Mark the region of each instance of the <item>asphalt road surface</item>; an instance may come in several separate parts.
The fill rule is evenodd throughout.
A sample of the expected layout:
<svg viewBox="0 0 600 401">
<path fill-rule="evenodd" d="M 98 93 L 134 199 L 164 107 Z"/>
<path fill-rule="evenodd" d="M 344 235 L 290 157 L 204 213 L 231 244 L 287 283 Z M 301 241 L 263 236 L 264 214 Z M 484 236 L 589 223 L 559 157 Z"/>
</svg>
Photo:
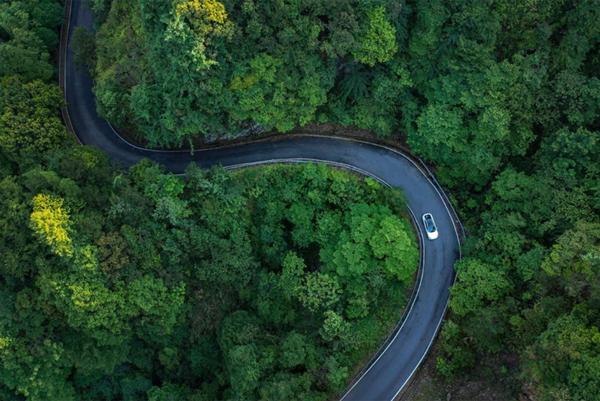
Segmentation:
<svg viewBox="0 0 600 401">
<path fill-rule="evenodd" d="M 68 45 L 74 28 L 78 26 L 93 28 L 93 16 L 83 0 L 66 0 L 67 24 L 64 29 L 67 34 L 67 48 L 62 47 L 61 78 L 67 103 L 67 118 L 81 143 L 97 147 L 125 166 L 129 166 L 144 158 L 152 159 L 175 173 L 182 173 L 189 164 L 194 162 L 204 167 L 219 165 L 229 168 L 282 161 L 320 161 L 348 168 L 373 177 L 404 192 L 410 209 L 416 218 L 422 245 L 421 264 L 415 291 L 404 317 L 399 310 L 398 319 L 404 318 L 392 338 L 383 347 L 367 369 L 354 382 L 342 397 L 343 401 L 392 401 L 403 390 L 425 357 L 439 330 L 446 311 L 450 288 L 454 279 L 453 264 L 460 254 L 459 225 L 449 203 L 421 165 L 399 151 L 369 143 L 336 137 L 310 136 L 289 136 L 208 150 L 196 150 L 192 156 L 189 151 L 158 151 L 141 148 L 129 143 L 120 137 L 106 121 L 97 114 L 91 80 L 88 74 L 75 66 L 71 49 Z M 427 240 L 420 218 L 426 212 L 432 212 L 438 226 L 439 238 L 433 241 Z"/>
</svg>

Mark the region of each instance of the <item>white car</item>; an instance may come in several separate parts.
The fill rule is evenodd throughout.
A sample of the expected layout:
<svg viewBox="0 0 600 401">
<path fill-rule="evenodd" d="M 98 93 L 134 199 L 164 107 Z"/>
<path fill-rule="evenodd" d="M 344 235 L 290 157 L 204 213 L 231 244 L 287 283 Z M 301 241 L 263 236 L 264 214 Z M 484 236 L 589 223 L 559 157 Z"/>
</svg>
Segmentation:
<svg viewBox="0 0 600 401">
<path fill-rule="evenodd" d="M 425 228 L 426 233 L 429 240 L 433 240 L 437 239 L 439 235 L 438 232 L 436 224 L 431 213 L 425 213 L 422 217 L 422 218 Z"/>
</svg>

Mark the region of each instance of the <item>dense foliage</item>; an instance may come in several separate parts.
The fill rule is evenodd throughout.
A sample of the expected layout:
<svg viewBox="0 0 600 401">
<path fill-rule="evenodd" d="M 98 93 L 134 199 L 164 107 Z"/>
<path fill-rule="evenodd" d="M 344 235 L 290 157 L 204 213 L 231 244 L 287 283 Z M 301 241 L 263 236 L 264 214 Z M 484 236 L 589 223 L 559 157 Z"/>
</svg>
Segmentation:
<svg viewBox="0 0 600 401">
<path fill-rule="evenodd" d="M 63 9 L 55 0 L 41 1 L 0 1 L 0 151 L 8 158 L 24 162 L 42 152 L 56 147 L 66 139 L 66 131 L 56 111 L 58 105 L 62 104 L 62 97 L 57 85 L 49 82 L 54 76 L 55 67 L 50 63 L 50 54 L 58 43 L 57 27 L 62 23 Z"/>
<path fill-rule="evenodd" d="M 106 19 L 97 32 L 96 92 L 101 113 L 121 127 L 136 129 L 154 144 L 178 145 L 191 136 L 205 136 L 238 130 L 255 122 L 265 127 L 286 131 L 316 120 L 333 120 L 367 127 L 388 135 L 396 125 L 393 121 L 400 97 L 408 91 L 410 83 L 406 64 L 399 53 L 400 43 L 405 40 L 407 10 L 394 1 L 373 2 L 358 0 L 326 1 L 228 1 L 206 0 L 124 1 L 101 2 L 101 13 Z"/>
<path fill-rule="evenodd" d="M 408 144 L 416 154 L 436 165 L 438 176 L 455 197 L 468 232 L 437 360 L 438 371 L 449 380 L 475 370 L 537 401 L 595 401 L 600 399 L 600 87 L 600 2 L 596 0 L 339 0 L 333 1 L 89 0 L 98 18 L 98 32 L 76 31 L 77 62 L 93 69 L 100 111 L 118 125 L 135 131 L 155 144 L 179 145 L 188 138 L 233 131 L 256 123 L 283 131 L 315 121 L 358 126 Z M 191 168 L 187 182 L 173 177 L 146 162 L 127 172 L 115 171 L 101 154 L 71 145 L 59 120 L 60 96 L 50 61 L 62 12 L 56 0 L 0 0 L 0 269 L 0 399 L 15 400 L 126 399 L 311 399 L 338 392 L 358 360 L 377 344 L 402 302 L 402 287 L 415 263 L 408 231 L 391 205 L 398 204 L 373 184 L 317 167 L 248 172 L 233 178 L 219 170 L 207 173 Z M 372 242 L 371 238 L 392 232 L 399 243 Z"/>
<path fill-rule="evenodd" d="M 405 215 L 401 196 L 375 182 L 317 165 L 262 168 L 231 174 L 219 169 L 207 172 L 191 166 L 185 180 L 163 172 L 160 167 L 145 161 L 126 172 L 115 168 L 102 153 L 73 145 L 58 115 L 63 98 L 54 82 L 54 68 L 48 61 L 56 43 L 56 28 L 63 10 L 56 2 L 11 1 L 0 3 L 1 53 L 12 54 L 0 70 L 0 367 L 0 399 L 17 401 L 134 400 L 325 400 L 342 390 L 356 369 L 375 350 L 400 315 L 418 262 L 416 241 Z M 79 64 L 94 64 L 95 50 L 87 31 L 74 32 Z M 92 3 L 101 15 L 104 2 Z"/>
<path fill-rule="evenodd" d="M 402 210 L 397 196 L 373 181 L 362 182 L 349 174 L 314 165 L 266 168 L 230 175 L 221 170 L 205 172 L 191 166 L 185 180 L 165 173 L 157 166 L 145 161 L 126 173 L 115 173 L 102 155 L 81 147 L 55 153 L 45 163 L 16 174 L 4 174 L 0 180 L 1 238 L 0 242 L 2 310 L 0 314 L 0 394 L 16 394 L 29 400 L 207 400 L 228 399 L 251 400 L 323 400 L 342 390 L 357 364 L 374 350 L 398 317 L 419 259 L 411 225 L 397 216 Z"/>
<path fill-rule="evenodd" d="M 186 180 L 165 173 L 156 165 L 144 161 L 127 172 L 114 169 L 104 155 L 72 144 L 58 116 L 62 99 L 55 84 L 48 83 L 53 69 L 48 63 L 50 75 L 30 75 L 29 70 L 10 71 L 0 77 L 0 256 L 0 398 L 4 400 L 57 401 L 82 400 L 279 400 L 283 399 L 324 400 L 343 389 L 358 364 L 372 353 L 400 315 L 419 257 L 411 226 L 399 216 L 404 214 L 402 198 L 379 184 L 321 166 L 293 166 L 256 169 L 232 175 L 221 170 L 206 172 L 190 166 Z M 24 2 L 2 3 L 3 22 L 16 10 L 34 10 Z M 34 18 L 25 13 L 20 19 Z"/>
<path fill-rule="evenodd" d="M 600 338 L 598 330 L 600 326 L 600 162 L 600 3 L 596 1 L 536 1 L 532 2 L 481 2 L 457 5 L 453 2 L 428 2 L 428 11 L 417 12 L 418 35 L 411 36 L 411 43 L 426 43 L 432 51 L 410 61 L 421 65 L 420 73 L 428 73 L 425 107 L 416 116 L 414 127 L 407 127 L 408 141 L 414 151 L 438 164 L 440 177 L 454 189 L 470 232 L 465 248 L 466 257 L 457 264 L 458 280 L 452 292 L 451 316 L 444 329 L 438 371 L 452 378 L 475 366 L 495 380 L 508 376 L 506 383 L 534 400 L 600 400 Z"/>
<path fill-rule="evenodd" d="M 101 102 L 103 113 L 118 122 L 131 118 L 153 143 L 176 144 L 187 136 L 237 129 L 249 120 L 284 131 L 309 122 L 330 122 L 367 128 L 382 136 L 396 135 L 418 155 L 436 164 L 440 180 L 454 191 L 471 236 L 465 245 L 466 258 L 457 265 L 458 277 L 451 304 L 452 315 L 444 331 L 438 370 L 449 378 L 474 366 L 487 365 L 492 378 L 504 377 L 507 371 L 516 389 L 542 400 L 597 400 L 600 393 L 598 328 L 600 324 L 600 242 L 598 236 L 600 200 L 600 1 L 540 0 L 529 1 L 497 0 L 336 1 L 228 2 L 191 1 L 129 2 L 114 0 L 98 33 L 97 94 L 114 102 Z M 221 31 L 200 29 L 179 11 L 192 5 L 207 19 L 212 6 L 221 9 Z M 183 70 L 160 64 L 158 60 L 183 66 Z M 169 106 L 148 112 L 165 100 L 170 100 Z M 153 96 L 140 96 L 148 87 L 156 90 Z M 163 119 L 144 120 L 144 116 L 165 115 Z M 111 33 L 129 28 L 129 35 Z M 134 18 L 134 29 L 125 23 Z M 134 72 L 124 80 L 123 71 Z"/>
</svg>

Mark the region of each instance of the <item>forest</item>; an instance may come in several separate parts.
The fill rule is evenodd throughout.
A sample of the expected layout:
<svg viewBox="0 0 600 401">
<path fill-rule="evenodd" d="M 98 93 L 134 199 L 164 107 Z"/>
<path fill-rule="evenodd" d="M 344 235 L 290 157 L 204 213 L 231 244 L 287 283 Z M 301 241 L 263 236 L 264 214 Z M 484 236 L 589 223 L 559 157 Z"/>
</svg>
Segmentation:
<svg viewBox="0 0 600 401">
<path fill-rule="evenodd" d="M 505 388 L 508 400 L 551 401 L 600 401 L 600 23 L 600 0 L 243 0 L 88 0 L 96 15 L 96 31 L 76 30 L 74 42 L 80 66 L 93 74 L 99 112 L 119 128 L 151 146 L 176 147 L 256 126 L 283 133 L 312 123 L 367 129 L 374 138 L 405 146 L 432 166 L 456 205 L 467 232 L 448 314 L 433 355 L 438 380 L 452 384 L 470 377 Z M 126 400 L 130 401 L 271 400 L 328 400 L 341 393 L 359 365 L 376 350 L 406 304 L 418 258 L 417 244 L 400 196 L 374 182 L 321 166 L 281 166 L 230 173 L 218 168 L 207 172 L 191 165 L 184 180 L 145 160 L 126 171 L 98 151 L 77 145 L 61 121 L 62 94 L 57 84 L 57 46 L 64 4 L 57 0 L 1 0 L 0 15 L 0 399 L 14 401 Z M 393 237 L 384 247 L 372 238 Z"/>
<path fill-rule="evenodd" d="M 231 173 L 217 167 L 207 172 L 191 164 L 184 180 L 145 160 L 127 171 L 115 165 L 100 151 L 76 145 L 60 119 L 61 94 L 56 84 L 56 68 L 51 61 L 56 52 L 57 28 L 62 21 L 62 5 L 52 1 L 41 3 L 22 1 L 1 4 L 0 21 L 10 40 L 0 43 L 0 52 L 10 53 L 16 62 L 3 71 L 0 83 L 0 228 L 0 399 L 10 401 L 143 400 L 155 401 L 272 400 L 326 400 L 341 393 L 356 372 L 369 359 L 397 323 L 412 289 L 419 258 L 416 236 L 405 209 L 403 195 L 374 181 L 321 165 L 295 165 L 255 168 Z"/>
<path fill-rule="evenodd" d="M 349 174 L 317 165 L 261 168 L 232 175 L 220 169 L 205 172 L 191 165 L 185 180 L 166 173 L 150 162 L 142 162 L 127 173 L 115 171 L 101 153 L 77 147 L 53 152 L 47 161 L 1 178 L 2 193 L 2 289 L 0 391 L 3 400 L 195 400 L 325 400 L 343 389 L 356 365 L 371 354 L 388 333 L 405 304 L 419 257 L 412 226 L 400 216 L 404 215 L 402 197 L 371 180 L 364 182 Z M 373 241 L 385 235 L 387 242 Z"/>
</svg>

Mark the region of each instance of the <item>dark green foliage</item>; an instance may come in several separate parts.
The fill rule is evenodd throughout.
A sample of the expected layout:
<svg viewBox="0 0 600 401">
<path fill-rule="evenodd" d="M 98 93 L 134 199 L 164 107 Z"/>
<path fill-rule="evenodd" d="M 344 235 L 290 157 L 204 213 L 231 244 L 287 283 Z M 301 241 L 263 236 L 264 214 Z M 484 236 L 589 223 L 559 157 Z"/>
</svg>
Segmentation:
<svg viewBox="0 0 600 401">
<path fill-rule="evenodd" d="M 273 399 L 279 398 L 323 400 L 342 389 L 355 365 L 377 346 L 405 301 L 405 294 L 417 265 L 417 247 L 410 225 L 397 216 L 404 211 L 398 196 L 369 179 L 365 182 L 346 173 L 315 165 L 260 168 L 230 175 L 222 170 L 205 172 L 191 165 L 187 180 L 167 174 L 151 162 L 141 162 L 128 173 L 112 170 L 104 156 L 86 148 L 76 147 L 51 151 L 42 164 L 20 174 L 2 175 L 0 182 L 1 237 L 0 248 L 2 256 L 0 292 L 4 300 L 0 318 L 0 382 L 8 393 L 34 400 L 162 400 Z M 348 260 L 329 260 L 338 245 L 326 240 L 332 237 L 356 237 L 355 259 L 365 261 L 365 269 L 351 272 L 342 267 Z M 331 216 L 339 217 L 339 225 L 331 225 Z"/>
<path fill-rule="evenodd" d="M 480 189 L 489 180 L 485 191 L 461 191 L 465 210 L 469 210 L 472 237 L 466 244 L 467 258 L 457 265 L 458 278 L 450 305 L 453 314 L 443 334 L 442 355 L 438 360 L 438 370 L 449 378 L 479 364 L 498 365 L 499 360 L 521 359 L 518 368 L 509 372 L 514 381 L 533 397 L 542 400 L 598 400 L 600 382 L 597 375 L 591 374 L 598 362 L 597 328 L 600 324 L 598 290 L 600 279 L 598 232 L 600 166 L 598 76 L 592 69 L 597 64 L 600 38 L 596 24 L 589 23 L 599 8 L 598 2 L 535 2 L 538 12 L 530 12 L 516 1 L 498 3 L 498 11 L 507 24 L 497 40 L 506 46 L 496 51 L 495 56 L 504 58 L 505 72 L 514 69 L 517 79 L 513 85 L 505 81 L 500 92 L 491 99 L 500 100 L 512 121 L 506 124 L 508 137 L 496 126 L 489 151 L 501 157 L 485 172 L 480 169 L 493 158 L 476 155 L 488 145 L 469 143 L 466 159 L 453 161 L 460 167 L 447 166 L 442 173 L 448 182 L 457 182 L 462 176 Z M 464 103 L 462 94 L 460 108 L 436 108 L 430 102 L 427 113 L 419 116 L 418 123 L 443 133 L 460 131 L 468 105 L 479 101 Z M 471 156 L 478 169 L 464 169 Z M 416 139 L 424 144 L 429 134 L 420 130 L 425 137 Z M 446 89 L 442 87 L 430 95 L 435 97 Z M 442 154 L 431 153 L 428 158 L 446 157 Z M 485 103 L 490 95 L 480 92 Z M 500 145 L 505 138 L 511 145 Z M 449 160 L 458 156 L 448 152 Z M 480 170 L 480 179 L 473 176 Z"/>
<path fill-rule="evenodd" d="M 49 53 L 58 43 L 57 27 L 62 23 L 62 7 L 54 0 L 11 0 L 0 3 L 0 58 L 0 77 L 15 74 L 19 75 L 23 81 L 30 81 L 36 79 L 47 80 L 53 76 L 53 68 L 49 61 Z"/>
<path fill-rule="evenodd" d="M 49 63 L 50 56 L 58 42 L 58 28 L 62 22 L 63 8 L 54 0 L 12 0 L 0 2 L 0 172 L 6 167 L 8 172 L 19 166 L 13 162 L 18 162 L 23 169 L 37 163 L 40 154 L 44 152 L 70 143 L 60 117 L 61 95 L 57 85 L 48 81 L 54 76 L 54 67 Z"/>
<path fill-rule="evenodd" d="M 136 129 L 154 144 L 178 145 L 191 136 L 210 137 L 239 129 L 254 122 L 283 132 L 328 116 L 332 112 L 318 113 L 331 103 L 336 111 L 331 119 L 358 124 L 389 135 L 394 125 L 390 120 L 396 110 L 397 97 L 402 95 L 409 81 L 400 61 L 395 60 L 406 15 L 403 5 L 392 1 L 376 2 L 345 0 L 332 2 L 304 1 L 299 2 L 190 0 L 134 2 L 115 0 L 97 36 L 98 58 L 96 92 L 101 113 L 119 125 Z M 366 73 L 378 67 L 393 74 L 364 86 L 378 104 L 357 106 L 361 115 L 354 121 L 353 113 L 336 104 L 337 91 L 333 91 L 335 80 L 343 75 L 344 67 L 361 63 Z M 396 81 L 396 74 L 402 77 L 398 88 L 384 95 L 384 87 Z M 378 114 L 389 121 L 377 122 L 369 113 L 384 105 Z M 382 67 L 393 61 L 398 67 Z"/>
<path fill-rule="evenodd" d="M 543 400 L 575 399 L 597 400 L 598 376 L 586 376 L 587 369 L 592 369 L 598 358 L 595 329 L 600 325 L 598 287 L 600 280 L 600 251 L 598 239 L 598 169 L 600 153 L 596 135 L 581 127 L 576 133 L 564 129 L 544 139 L 535 158 L 535 167 L 528 173 L 508 168 L 497 176 L 486 196 L 486 203 L 473 237 L 467 244 L 468 257 L 457 265 L 458 278 L 450 305 L 453 314 L 443 334 L 443 357 L 437 361 L 441 373 L 452 376 L 475 364 L 475 355 L 481 360 L 506 357 L 517 353 L 523 360 L 518 377 L 524 382 Z"/>
</svg>

